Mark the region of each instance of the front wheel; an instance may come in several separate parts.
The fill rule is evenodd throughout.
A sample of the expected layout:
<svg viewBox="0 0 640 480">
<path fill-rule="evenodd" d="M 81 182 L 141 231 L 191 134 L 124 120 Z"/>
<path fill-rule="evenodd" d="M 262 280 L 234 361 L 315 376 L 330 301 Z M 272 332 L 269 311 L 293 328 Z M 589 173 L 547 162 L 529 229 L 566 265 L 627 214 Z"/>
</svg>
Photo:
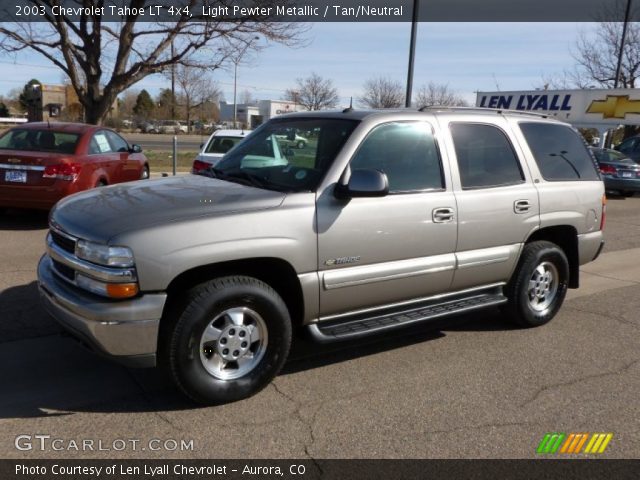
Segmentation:
<svg viewBox="0 0 640 480">
<path fill-rule="evenodd" d="M 150 177 L 150 170 L 148 165 L 144 165 L 142 170 L 141 173 L 140 179 L 142 180 L 149 179 Z"/>
<path fill-rule="evenodd" d="M 505 290 L 508 301 L 504 309 L 511 319 L 521 326 L 526 327 L 533 327 L 542 325 L 550 321 L 555 315 L 562 304 L 567 292 L 569 276 L 569 267 L 566 255 L 556 244 L 546 241 L 535 241 L 525 245 L 515 273 Z"/>
<path fill-rule="evenodd" d="M 304 141 L 298 141 L 297 146 L 298 149 L 303 149 L 306 145 Z"/>
<path fill-rule="evenodd" d="M 174 382 L 184 393 L 198 403 L 207 404 L 227 403 L 249 397 L 264 388 L 278 373 L 286 360 L 290 347 L 292 331 L 288 310 L 283 300 L 273 289 L 263 282 L 254 278 L 241 276 L 230 276 L 209 281 L 194 288 L 189 292 L 186 305 L 170 334 L 167 362 Z"/>
</svg>

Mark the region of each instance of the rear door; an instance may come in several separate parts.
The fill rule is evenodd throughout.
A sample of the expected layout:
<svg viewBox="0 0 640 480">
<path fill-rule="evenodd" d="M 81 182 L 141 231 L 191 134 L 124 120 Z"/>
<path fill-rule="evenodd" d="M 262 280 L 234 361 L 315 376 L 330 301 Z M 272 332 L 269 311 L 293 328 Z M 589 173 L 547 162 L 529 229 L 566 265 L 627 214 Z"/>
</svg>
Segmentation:
<svg viewBox="0 0 640 480">
<path fill-rule="evenodd" d="M 136 159 L 131 157 L 128 144 L 121 136 L 114 132 L 109 130 L 105 131 L 111 145 L 112 150 L 117 157 L 119 164 L 117 168 L 120 173 L 120 179 L 115 181 L 130 181 L 140 179 L 142 164 Z"/>
<path fill-rule="evenodd" d="M 454 186 L 458 212 L 458 236 L 456 250 L 457 267 L 451 289 L 458 290 L 507 281 L 516 264 L 523 241 L 539 226 L 539 205 L 538 194 L 521 154 L 516 148 L 509 135 L 510 128 L 503 118 L 496 118 L 494 123 L 483 123 L 471 119 L 467 121 L 451 121 L 445 126 L 451 134 L 447 140 L 450 155 L 455 159 L 451 168 L 458 171 L 454 176 Z"/>
<path fill-rule="evenodd" d="M 120 161 L 120 154 L 114 152 L 108 137 L 106 130 L 98 130 L 93 135 L 89 144 L 89 159 L 92 164 L 93 169 L 97 172 L 98 176 L 106 176 L 106 179 L 109 184 L 122 181 L 122 165 Z"/>
</svg>

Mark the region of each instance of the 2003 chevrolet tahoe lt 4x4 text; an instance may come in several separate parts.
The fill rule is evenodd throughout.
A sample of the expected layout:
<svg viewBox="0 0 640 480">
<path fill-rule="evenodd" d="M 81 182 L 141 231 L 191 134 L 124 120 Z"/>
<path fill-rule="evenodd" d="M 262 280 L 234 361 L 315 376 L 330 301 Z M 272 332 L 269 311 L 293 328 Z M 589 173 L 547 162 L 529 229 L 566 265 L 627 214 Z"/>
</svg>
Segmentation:
<svg viewBox="0 0 640 480">
<path fill-rule="evenodd" d="M 176 384 L 197 403 L 222 403 L 247 397 L 267 385 L 286 361 L 294 327 L 304 328 L 319 342 L 341 341 L 469 310 L 498 305 L 519 324 L 528 328 L 549 322 L 561 307 L 567 288 L 578 288 L 579 266 L 596 258 L 603 246 L 604 189 L 593 160 L 578 134 L 565 123 L 530 114 L 482 109 L 429 109 L 416 110 L 318 112 L 281 116 L 263 125 L 202 175 L 192 175 L 106 187 L 64 198 L 51 213 L 47 249 L 38 267 L 41 296 L 49 312 L 81 341 L 116 359 L 139 366 L 166 365 Z M 273 140 L 292 132 L 310 139 L 304 149 L 293 151 Z"/>
</svg>

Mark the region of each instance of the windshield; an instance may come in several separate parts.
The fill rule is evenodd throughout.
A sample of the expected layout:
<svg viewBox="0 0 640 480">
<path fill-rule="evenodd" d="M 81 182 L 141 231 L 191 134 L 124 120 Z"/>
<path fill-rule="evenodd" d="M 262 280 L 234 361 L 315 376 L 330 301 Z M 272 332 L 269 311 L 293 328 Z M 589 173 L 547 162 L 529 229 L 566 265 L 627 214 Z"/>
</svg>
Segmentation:
<svg viewBox="0 0 640 480">
<path fill-rule="evenodd" d="M 241 137 L 223 136 L 214 136 L 209 143 L 206 148 L 205 153 L 226 153 L 245 137 Z"/>
<path fill-rule="evenodd" d="M 78 144 L 79 134 L 63 132 L 58 132 L 47 129 L 40 130 L 28 129 L 14 129 L 7 132 L 0 139 L 0 149 L 7 150 L 17 150 L 71 154 L 75 153 L 77 142 Z"/>
<path fill-rule="evenodd" d="M 253 132 L 240 144 L 223 157 L 217 165 L 207 170 L 203 170 L 201 174 L 252 185 L 262 188 L 288 192 L 311 191 L 315 189 L 340 150 L 359 122 L 352 120 L 317 118 L 301 119 L 272 120 Z M 305 139 L 294 144 L 289 140 L 297 136 Z"/>
</svg>

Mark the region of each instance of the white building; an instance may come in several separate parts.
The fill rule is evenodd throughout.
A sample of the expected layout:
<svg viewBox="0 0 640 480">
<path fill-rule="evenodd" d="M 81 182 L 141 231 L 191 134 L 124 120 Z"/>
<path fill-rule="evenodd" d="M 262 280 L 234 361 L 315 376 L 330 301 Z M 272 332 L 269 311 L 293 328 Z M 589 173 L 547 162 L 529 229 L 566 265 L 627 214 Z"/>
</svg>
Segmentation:
<svg viewBox="0 0 640 480">
<path fill-rule="evenodd" d="M 260 100 L 253 104 L 237 104 L 237 126 L 251 129 L 255 128 L 273 117 L 283 114 L 299 111 L 303 111 L 306 109 L 295 102 L 283 100 Z M 220 121 L 230 126 L 233 124 L 234 114 L 234 104 L 222 101 L 220 104 Z"/>
</svg>

